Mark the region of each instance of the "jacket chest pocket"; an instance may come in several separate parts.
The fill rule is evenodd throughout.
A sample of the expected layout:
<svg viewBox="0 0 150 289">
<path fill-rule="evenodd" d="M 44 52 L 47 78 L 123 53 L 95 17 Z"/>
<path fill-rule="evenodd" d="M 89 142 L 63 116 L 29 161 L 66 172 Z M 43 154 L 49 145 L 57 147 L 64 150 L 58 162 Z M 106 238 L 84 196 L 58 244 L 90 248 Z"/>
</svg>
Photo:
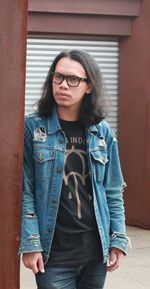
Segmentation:
<svg viewBox="0 0 150 289">
<path fill-rule="evenodd" d="M 105 150 L 96 150 L 98 151 L 93 151 L 91 152 L 92 158 L 92 162 L 94 167 L 94 171 L 96 175 L 96 179 L 98 182 L 102 182 L 104 179 L 106 163 L 108 162 L 107 153 L 107 151 Z"/>
<path fill-rule="evenodd" d="M 50 177 L 50 175 L 53 169 L 54 165 L 55 155 L 55 151 L 46 147 L 40 146 L 36 146 L 35 144 L 34 148 L 34 152 L 35 168 L 35 175 L 36 177 L 41 179 L 46 177 Z"/>
</svg>

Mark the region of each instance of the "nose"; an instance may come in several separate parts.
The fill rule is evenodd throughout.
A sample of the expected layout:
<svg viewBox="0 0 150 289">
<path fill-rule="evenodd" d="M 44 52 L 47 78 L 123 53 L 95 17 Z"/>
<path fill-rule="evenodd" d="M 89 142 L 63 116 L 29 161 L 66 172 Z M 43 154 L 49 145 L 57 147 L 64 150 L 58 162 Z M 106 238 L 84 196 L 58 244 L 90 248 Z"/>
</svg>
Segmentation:
<svg viewBox="0 0 150 289">
<path fill-rule="evenodd" d="M 64 78 L 60 85 L 60 87 L 63 87 L 68 88 L 69 86 L 67 82 L 66 78 Z"/>
</svg>

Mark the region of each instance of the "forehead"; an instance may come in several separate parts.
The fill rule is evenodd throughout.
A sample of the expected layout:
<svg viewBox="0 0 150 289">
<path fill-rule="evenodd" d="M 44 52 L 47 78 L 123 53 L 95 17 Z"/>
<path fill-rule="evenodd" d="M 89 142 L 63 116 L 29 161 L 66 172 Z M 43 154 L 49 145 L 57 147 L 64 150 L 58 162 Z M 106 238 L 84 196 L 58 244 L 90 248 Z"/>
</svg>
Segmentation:
<svg viewBox="0 0 150 289">
<path fill-rule="evenodd" d="M 56 72 L 59 72 L 66 75 L 73 75 L 82 76 L 86 76 L 86 73 L 84 67 L 80 64 L 81 63 L 77 61 L 69 58 L 70 57 L 64 57 L 60 59 L 57 63 L 55 69 Z"/>
</svg>

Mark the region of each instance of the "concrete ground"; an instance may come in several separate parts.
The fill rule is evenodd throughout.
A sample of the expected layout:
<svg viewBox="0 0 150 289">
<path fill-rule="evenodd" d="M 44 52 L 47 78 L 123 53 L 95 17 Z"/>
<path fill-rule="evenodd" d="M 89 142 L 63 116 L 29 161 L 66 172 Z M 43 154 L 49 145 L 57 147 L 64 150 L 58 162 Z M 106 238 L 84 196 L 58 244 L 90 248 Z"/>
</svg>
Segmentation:
<svg viewBox="0 0 150 289">
<path fill-rule="evenodd" d="M 132 247 L 127 257 L 125 257 L 122 265 L 119 269 L 112 273 L 108 273 L 107 280 L 106 279 L 105 289 L 150 289 L 150 231 L 132 227 L 127 227 L 127 231 L 128 235 L 131 239 Z M 22 264 L 21 267 L 20 283 L 21 281 L 20 289 L 36 289 L 35 281 L 34 280 L 34 276 L 30 270 L 25 268 Z"/>
</svg>

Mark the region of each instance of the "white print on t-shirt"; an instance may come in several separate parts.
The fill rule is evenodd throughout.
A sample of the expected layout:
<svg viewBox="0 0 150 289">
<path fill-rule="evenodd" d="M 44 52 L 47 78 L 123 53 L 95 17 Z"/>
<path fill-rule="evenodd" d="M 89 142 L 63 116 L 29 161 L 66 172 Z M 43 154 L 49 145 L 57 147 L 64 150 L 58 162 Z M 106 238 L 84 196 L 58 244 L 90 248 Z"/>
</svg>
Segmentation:
<svg viewBox="0 0 150 289">
<path fill-rule="evenodd" d="M 87 144 L 87 140 L 82 138 L 83 137 L 79 137 L 71 136 L 69 138 L 69 142 L 67 139 L 67 142 L 74 144 L 82 144 L 86 145 Z"/>
<path fill-rule="evenodd" d="M 80 158 L 82 167 L 82 174 L 78 173 L 80 172 L 72 171 L 67 174 L 65 170 L 64 171 L 64 181 L 65 185 L 68 185 L 69 179 L 71 177 L 73 177 L 74 181 L 74 186 L 75 194 L 77 202 L 77 215 L 79 219 L 82 218 L 81 209 L 80 193 L 79 192 L 78 178 L 80 179 L 83 185 L 85 185 L 86 178 L 89 176 L 89 171 L 87 174 L 87 169 L 86 167 L 84 155 L 86 155 L 86 151 L 79 149 L 78 149 L 74 147 L 76 146 L 72 145 L 71 149 L 66 149 L 65 158 L 65 164 L 67 160 L 67 159 L 71 154 L 75 154 L 76 155 Z M 72 193 L 70 192 L 69 192 L 68 197 L 71 201 L 72 197 Z M 90 201 L 92 199 L 90 195 L 89 196 Z"/>
</svg>

